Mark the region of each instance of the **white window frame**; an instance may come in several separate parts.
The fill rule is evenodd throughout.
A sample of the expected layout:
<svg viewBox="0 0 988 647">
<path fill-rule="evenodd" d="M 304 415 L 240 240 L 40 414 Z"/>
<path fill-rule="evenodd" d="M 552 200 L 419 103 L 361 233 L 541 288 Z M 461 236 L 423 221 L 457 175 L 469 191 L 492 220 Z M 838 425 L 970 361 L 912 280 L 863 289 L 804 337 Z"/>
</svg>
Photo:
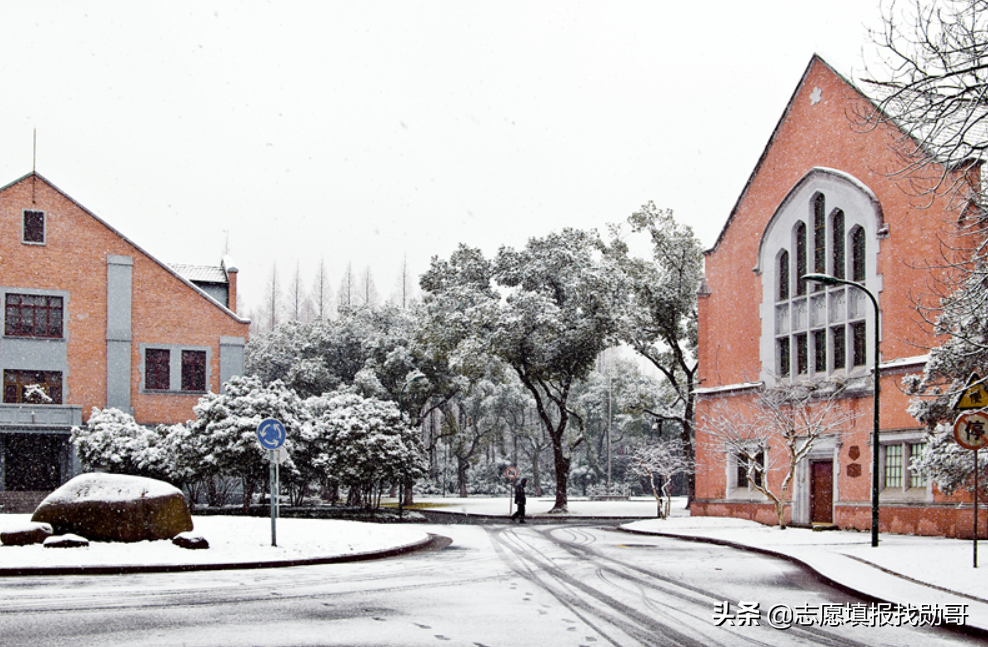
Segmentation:
<svg viewBox="0 0 988 647">
<path fill-rule="evenodd" d="M 733 499 L 759 500 L 765 498 L 764 494 L 758 491 L 746 478 L 743 483 L 739 481 L 739 461 L 741 453 L 737 448 L 725 448 L 727 473 L 726 478 L 727 491 L 726 498 Z M 763 481 L 768 478 L 769 448 L 767 444 L 752 446 L 761 452 L 763 457 L 762 468 L 762 475 Z"/>
<path fill-rule="evenodd" d="M 760 379 L 769 385 L 802 379 L 867 376 L 874 359 L 874 310 L 866 295 L 851 286 L 819 287 L 808 285 L 803 296 L 798 294 L 797 224 L 803 222 L 806 228 L 806 272 L 814 272 L 814 201 L 819 194 L 825 199 L 826 273 L 833 275 L 833 214 L 839 209 L 843 214 L 845 278 L 851 279 L 853 251 L 852 242 L 853 232 L 860 226 L 865 236 L 865 287 L 880 299 L 883 278 L 876 272 L 880 241 L 887 233 L 880 206 L 873 192 L 847 173 L 816 167 L 795 185 L 770 219 L 762 236 L 755 272 L 762 276 L 761 331 L 760 341 L 761 371 Z M 866 361 L 863 365 L 853 366 L 853 325 L 860 322 L 865 324 Z M 779 300 L 779 260 L 783 251 L 789 252 L 789 298 Z M 836 368 L 833 353 L 834 328 L 844 327 L 845 362 L 843 368 Z M 827 341 L 826 370 L 816 370 L 814 332 L 821 332 Z M 797 336 L 806 334 L 807 372 L 798 373 Z M 780 345 L 789 340 L 789 376 L 779 375 Z"/>
</svg>

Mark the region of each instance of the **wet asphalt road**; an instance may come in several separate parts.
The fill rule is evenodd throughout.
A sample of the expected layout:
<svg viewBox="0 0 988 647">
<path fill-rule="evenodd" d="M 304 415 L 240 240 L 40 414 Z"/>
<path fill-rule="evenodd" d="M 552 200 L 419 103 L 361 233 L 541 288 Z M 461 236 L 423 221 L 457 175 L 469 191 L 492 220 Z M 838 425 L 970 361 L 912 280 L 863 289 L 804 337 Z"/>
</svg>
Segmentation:
<svg viewBox="0 0 988 647">
<path fill-rule="evenodd" d="M 869 625 L 868 602 L 822 583 L 806 571 L 780 559 L 720 546 L 629 534 L 590 525 L 426 526 L 429 531 L 453 539 L 448 547 L 378 561 L 261 570 L 94 576 L 8 578 L 0 581 L 0 646 L 186 645 L 213 646 L 392 645 L 554 646 L 641 645 L 732 646 L 740 645 L 925 646 L 984 644 L 984 638 L 939 629 Z M 782 607 L 802 612 L 803 623 L 783 630 L 770 626 L 769 613 Z M 785 618 L 774 614 L 773 621 L 785 625 Z"/>
</svg>

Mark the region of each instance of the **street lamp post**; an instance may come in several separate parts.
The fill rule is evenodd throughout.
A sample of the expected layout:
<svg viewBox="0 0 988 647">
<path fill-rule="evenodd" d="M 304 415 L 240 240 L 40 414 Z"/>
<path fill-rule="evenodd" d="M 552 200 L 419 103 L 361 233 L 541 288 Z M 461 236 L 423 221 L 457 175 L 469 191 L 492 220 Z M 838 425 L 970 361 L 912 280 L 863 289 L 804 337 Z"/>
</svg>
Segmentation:
<svg viewBox="0 0 988 647">
<path fill-rule="evenodd" d="M 876 548 L 879 544 L 879 498 L 880 440 L 880 417 L 879 413 L 880 395 L 880 309 L 875 295 L 861 284 L 856 282 L 820 273 L 804 274 L 800 279 L 828 286 L 845 285 L 857 288 L 866 294 L 874 307 L 875 318 L 874 325 L 874 398 L 872 452 L 873 456 L 871 506 L 872 510 L 871 533 L 871 545 Z"/>
</svg>

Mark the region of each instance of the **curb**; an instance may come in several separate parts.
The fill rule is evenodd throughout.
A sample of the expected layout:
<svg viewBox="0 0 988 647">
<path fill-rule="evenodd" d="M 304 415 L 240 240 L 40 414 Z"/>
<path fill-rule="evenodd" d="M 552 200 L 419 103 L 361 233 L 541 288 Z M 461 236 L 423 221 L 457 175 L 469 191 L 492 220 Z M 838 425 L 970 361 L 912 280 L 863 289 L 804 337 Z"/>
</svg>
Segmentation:
<svg viewBox="0 0 988 647">
<path fill-rule="evenodd" d="M 406 545 L 375 551 L 332 556 L 283 560 L 192 564 L 130 565 L 36 567 L 0 568 L 0 577 L 83 575 L 110 575 L 232 570 L 246 570 L 343 563 L 389 558 L 423 550 L 438 550 L 446 547 L 452 543 L 452 539 L 430 533 L 426 539 Z"/>
<path fill-rule="evenodd" d="M 901 604 L 889 599 L 882 598 L 855 588 L 827 576 L 811 564 L 796 556 L 771 549 L 739 543 L 724 539 L 664 532 L 653 532 L 617 527 L 614 529 L 632 535 L 665 537 L 680 540 L 718 545 L 780 558 L 807 570 L 815 576 L 818 580 L 845 592 L 862 598 L 870 602 L 896 604 Z M 927 588 L 962 598 L 984 603 L 985 601 L 972 596 L 931 585 L 901 575 L 865 561 L 846 555 L 847 559 L 853 559 L 888 574 Z M 981 638 L 988 638 L 988 628 L 966 624 L 962 625 L 942 625 L 935 628 Z"/>
</svg>

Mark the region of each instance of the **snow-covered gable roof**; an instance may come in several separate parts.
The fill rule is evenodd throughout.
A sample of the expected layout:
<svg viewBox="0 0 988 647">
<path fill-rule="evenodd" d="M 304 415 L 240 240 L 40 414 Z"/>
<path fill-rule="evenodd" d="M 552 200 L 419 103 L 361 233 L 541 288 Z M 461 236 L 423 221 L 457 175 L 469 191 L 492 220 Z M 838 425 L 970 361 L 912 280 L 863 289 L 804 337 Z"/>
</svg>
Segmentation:
<svg viewBox="0 0 988 647">
<path fill-rule="evenodd" d="M 229 316 L 241 323 L 250 323 L 250 319 L 241 317 L 167 264 L 159 260 L 139 245 L 56 186 L 51 181 L 35 171 L 33 171 L 1 187 L 1 192 L 33 176 L 47 185 L 92 218 L 129 244 L 146 257 L 179 280 L 191 289 L 225 312 Z"/>
<path fill-rule="evenodd" d="M 175 271 L 188 280 L 195 283 L 202 282 L 220 284 L 227 284 L 228 280 L 224 268 L 220 266 L 207 266 L 183 264 L 169 264 Z"/>
</svg>

